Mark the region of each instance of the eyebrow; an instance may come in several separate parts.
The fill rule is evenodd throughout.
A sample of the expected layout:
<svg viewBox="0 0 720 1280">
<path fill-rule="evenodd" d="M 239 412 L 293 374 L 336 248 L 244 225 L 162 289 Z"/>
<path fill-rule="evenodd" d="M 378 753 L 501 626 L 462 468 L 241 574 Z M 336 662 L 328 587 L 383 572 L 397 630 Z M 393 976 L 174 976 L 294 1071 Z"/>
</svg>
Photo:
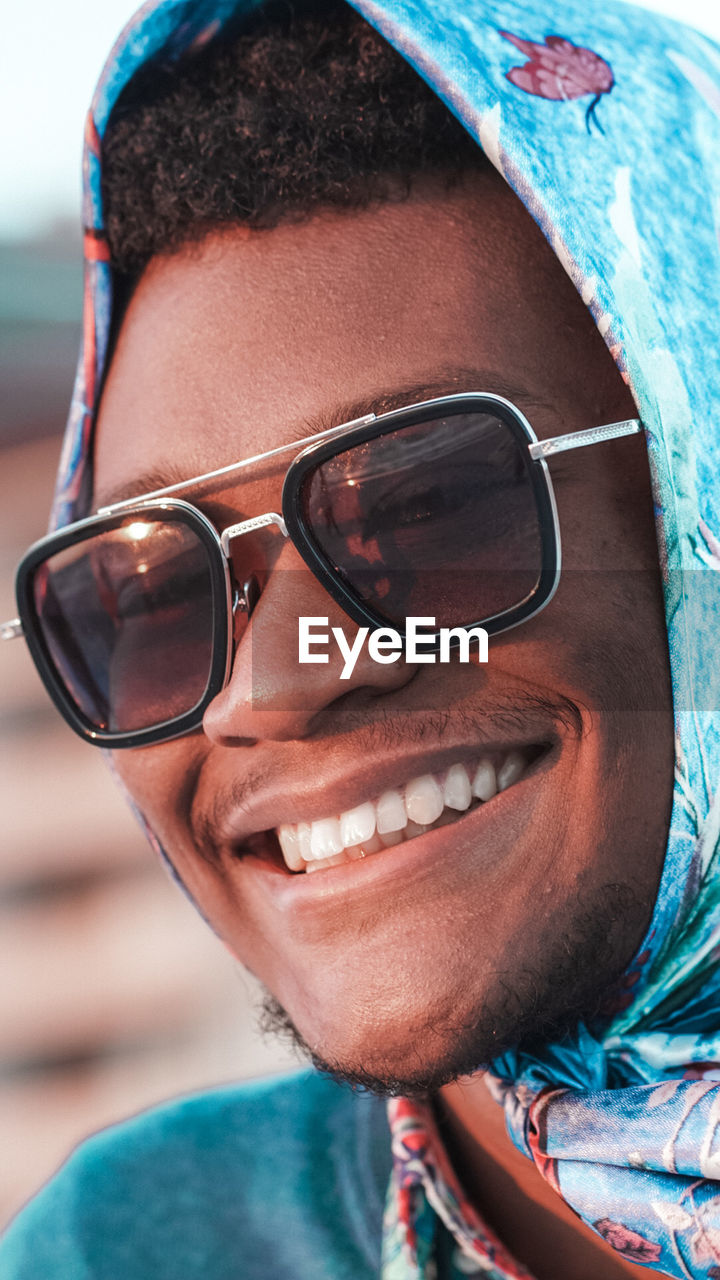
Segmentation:
<svg viewBox="0 0 720 1280">
<path fill-rule="evenodd" d="M 436 372 L 432 378 L 406 383 L 389 389 L 379 390 L 352 401 L 342 401 L 288 426 L 288 438 L 282 443 L 289 447 L 321 432 L 328 431 L 373 413 L 379 415 L 426 400 L 456 393 L 483 392 L 498 395 L 532 409 L 539 408 L 546 412 L 553 407 L 539 395 L 491 370 L 472 369 L 461 366 L 450 366 Z M 169 459 L 162 467 L 143 472 L 93 499 L 93 509 L 103 509 L 178 484 L 184 484 L 197 478 Z M 208 501 L 202 504 L 205 509 L 213 505 Z"/>
<path fill-rule="evenodd" d="M 331 412 L 324 411 L 304 420 L 298 438 L 302 439 L 307 428 L 314 432 L 332 428 L 344 422 L 373 413 L 381 414 L 430 399 L 450 394 L 480 392 L 498 395 L 513 401 L 520 401 L 535 407 L 549 408 L 536 393 L 532 393 L 516 382 L 512 382 L 493 371 L 451 366 L 438 372 L 430 379 L 408 383 L 335 406 Z"/>
</svg>

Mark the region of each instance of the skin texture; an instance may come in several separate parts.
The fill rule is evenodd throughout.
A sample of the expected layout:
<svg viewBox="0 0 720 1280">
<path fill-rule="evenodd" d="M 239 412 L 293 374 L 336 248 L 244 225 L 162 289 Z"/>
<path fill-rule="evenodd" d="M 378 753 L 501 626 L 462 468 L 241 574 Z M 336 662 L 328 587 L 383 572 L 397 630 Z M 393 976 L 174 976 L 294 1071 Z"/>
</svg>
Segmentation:
<svg viewBox="0 0 720 1280">
<path fill-rule="evenodd" d="M 239 640 L 231 681 L 206 713 L 204 731 L 159 746 L 115 753 L 116 768 L 205 917 L 243 963 L 259 976 L 316 1057 L 350 1078 L 406 1089 L 438 1087 L 488 1060 L 503 1046 L 597 1008 L 599 997 L 629 962 L 649 920 L 666 844 L 672 781 L 672 723 L 665 637 L 644 441 L 636 436 L 566 455 L 551 465 L 562 531 L 564 574 L 556 597 L 542 615 L 492 641 L 488 666 L 379 666 L 363 652 L 350 681 L 340 683 L 337 650 L 327 666 L 297 667 L 297 616 L 319 614 L 352 636 L 355 628 L 312 577 L 293 547 L 273 531 L 233 545 L 239 577 L 251 561 L 263 590 L 250 625 Z M 407 200 L 353 213 L 328 212 L 263 233 L 233 228 L 149 265 L 127 310 L 103 396 L 95 456 L 96 506 L 120 489 L 128 495 L 200 473 L 363 413 L 454 391 L 493 390 L 514 399 L 542 438 L 636 415 L 634 404 L 587 312 L 528 214 L 495 174 L 482 174 L 451 190 L 424 179 Z M 454 824 L 355 865 L 294 877 L 255 857 L 237 857 L 237 832 L 328 816 L 449 759 L 473 759 L 485 746 L 544 745 L 547 751 L 526 779 Z M 221 524 L 278 508 L 284 467 L 193 499 Z"/>
</svg>

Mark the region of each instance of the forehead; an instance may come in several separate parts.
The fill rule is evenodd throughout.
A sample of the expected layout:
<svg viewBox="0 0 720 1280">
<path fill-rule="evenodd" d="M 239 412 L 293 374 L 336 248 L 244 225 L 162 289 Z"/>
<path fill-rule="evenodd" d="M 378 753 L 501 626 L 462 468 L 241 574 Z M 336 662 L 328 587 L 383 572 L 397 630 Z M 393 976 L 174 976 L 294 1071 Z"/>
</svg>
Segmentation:
<svg viewBox="0 0 720 1280">
<path fill-rule="evenodd" d="M 517 399 L 543 435 L 543 415 L 547 416 L 547 435 L 559 429 L 555 408 L 573 389 L 578 358 L 617 377 L 607 353 L 576 293 L 523 207 L 496 176 L 489 173 L 450 191 L 428 184 L 403 201 L 352 213 L 324 213 L 307 222 L 260 232 L 237 228 L 212 234 L 202 243 L 151 263 L 127 310 L 108 377 L 99 414 L 95 455 L 95 491 L 99 500 L 149 474 L 170 481 L 199 473 L 369 411 L 452 391 L 486 389 Z"/>
</svg>

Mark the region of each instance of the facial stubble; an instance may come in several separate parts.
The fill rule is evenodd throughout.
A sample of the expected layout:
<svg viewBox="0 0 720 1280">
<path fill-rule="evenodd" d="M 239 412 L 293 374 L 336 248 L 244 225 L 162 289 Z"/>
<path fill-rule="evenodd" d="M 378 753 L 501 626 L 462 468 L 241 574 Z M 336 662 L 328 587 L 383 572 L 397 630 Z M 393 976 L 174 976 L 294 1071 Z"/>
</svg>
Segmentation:
<svg viewBox="0 0 720 1280">
<path fill-rule="evenodd" d="M 441 1021 L 434 1017 L 423 1024 L 397 1030 L 412 1046 L 415 1069 L 399 1072 L 396 1064 L 402 1055 L 395 1045 L 384 1060 L 374 1049 L 372 1071 L 361 1061 L 344 1061 L 318 1051 L 304 1038 L 285 1009 L 269 991 L 264 995 L 260 1012 L 261 1032 L 281 1036 L 322 1072 L 343 1083 L 368 1090 L 380 1096 L 425 1096 L 458 1078 L 482 1070 L 510 1048 L 537 1049 L 540 1045 L 563 1040 L 581 1023 L 592 1025 L 607 1017 L 618 999 L 618 982 L 636 948 L 648 915 L 648 905 L 631 885 L 610 882 L 595 889 L 591 897 L 577 904 L 572 931 L 555 930 L 552 943 L 542 948 L 542 958 L 537 965 L 511 977 L 497 973 L 493 991 L 462 1014 L 452 1007 Z"/>
</svg>

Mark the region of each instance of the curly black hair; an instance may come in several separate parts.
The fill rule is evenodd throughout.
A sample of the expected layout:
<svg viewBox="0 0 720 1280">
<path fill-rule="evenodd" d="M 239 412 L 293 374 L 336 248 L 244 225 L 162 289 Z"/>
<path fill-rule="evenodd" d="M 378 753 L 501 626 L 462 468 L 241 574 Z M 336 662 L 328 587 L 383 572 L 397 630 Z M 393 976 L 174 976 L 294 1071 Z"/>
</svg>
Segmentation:
<svg viewBox="0 0 720 1280">
<path fill-rule="evenodd" d="M 124 90 L 112 114 L 103 143 L 103 203 L 113 266 L 128 280 L 137 279 L 152 256 L 173 251 L 219 227 L 242 223 L 254 228 L 269 228 L 286 219 L 303 220 L 319 207 L 360 208 L 377 201 L 403 198 L 419 173 L 445 174 L 449 185 L 467 171 L 488 164 L 476 143 L 404 59 L 343 0 L 282 0 L 263 7 L 250 24 L 237 22 L 199 52 L 174 61 L 160 57 L 143 67 Z"/>
</svg>

